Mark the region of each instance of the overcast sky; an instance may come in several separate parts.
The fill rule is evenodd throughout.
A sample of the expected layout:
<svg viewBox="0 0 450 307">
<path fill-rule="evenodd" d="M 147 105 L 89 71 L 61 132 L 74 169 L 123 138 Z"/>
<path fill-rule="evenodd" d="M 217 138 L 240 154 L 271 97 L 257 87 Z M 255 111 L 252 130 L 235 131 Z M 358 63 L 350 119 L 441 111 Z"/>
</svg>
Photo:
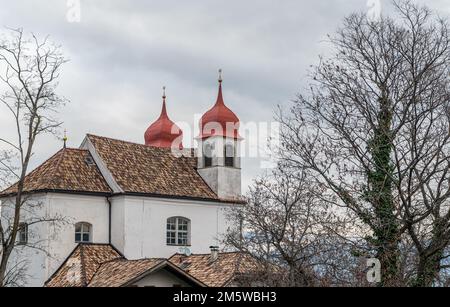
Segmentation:
<svg viewBox="0 0 450 307">
<path fill-rule="evenodd" d="M 325 40 L 327 34 L 332 34 L 345 16 L 355 11 L 367 11 L 367 0 L 255 0 L 225 1 L 205 0 L 197 1 L 163 0 L 122 1 L 116 0 L 81 0 L 81 17 L 79 22 L 68 22 L 68 4 L 75 1 L 53 0 L 1 0 L 0 13 L 0 25 L 10 27 L 23 27 L 26 32 L 32 31 L 41 36 L 50 35 L 51 39 L 61 45 L 70 62 L 64 66 L 58 92 L 71 101 L 59 113 L 69 136 L 69 146 L 78 147 L 86 133 L 90 133 L 142 143 L 144 131 L 159 116 L 161 105 L 161 86 L 167 86 L 169 116 L 175 121 L 194 123 L 194 114 L 202 114 L 214 104 L 217 93 L 217 69 L 224 68 L 224 101 L 243 122 L 271 122 L 277 104 L 287 104 L 304 85 L 309 65 L 317 63 L 319 54 L 325 55 L 330 52 Z M 48 137 L 40 140 L 32 166 L 36 166 L 61 148 L 62 143 L 54 137 Z M 259 160 L 245 159 L 243 167 L 243 181 L 245 186 L 261 171 Z M 422 2 L 444 15 L 450 14 L 450 0 L 427 0 Z M 5 134 L 13 133 L 5 118 L 5 111 L 0 108 L 0 133 Z M 380 1 L 383 12 L 389 12 L 389 1 Z"/>
</svg>

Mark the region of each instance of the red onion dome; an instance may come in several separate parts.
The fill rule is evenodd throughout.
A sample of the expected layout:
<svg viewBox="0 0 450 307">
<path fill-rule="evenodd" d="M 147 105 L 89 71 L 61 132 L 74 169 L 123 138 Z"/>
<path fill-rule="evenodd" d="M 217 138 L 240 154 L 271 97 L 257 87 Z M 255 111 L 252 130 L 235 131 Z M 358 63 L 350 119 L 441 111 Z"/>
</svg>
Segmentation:
<svg viewBox="0 0 450 307">
<path fill-rule="evenodd" d="M 214 106 L 208 111 L 204 114 L 200 120 L 200 136 L 199 138 L 203 139 L 214 136 L 220 136 L 232 138 L 237 139 L 241 139 L 239 132 L 239 127 L 240 123 L 238 118 L 233 111 L 232 111 L 225 105 L 222 92 L 222 81 L 221 70 L 219 70 L 219 90 L 217 100 Z"/>
<path fill-rule="evenodd" d="M 146 145 L 155 147 L 166 148 L 179 147 L 181 150 L 183 147 L 181 141 L 179 145 L 173 143 L 177 138 L 182 137 L 183 134 L 180 128 L 168 117 L 166 107 L 166 101 L 165 88 L 164 86 L 163 102 L 161 114 L 159 118 L 147 129 L 144 136 Z"/>
</svg>

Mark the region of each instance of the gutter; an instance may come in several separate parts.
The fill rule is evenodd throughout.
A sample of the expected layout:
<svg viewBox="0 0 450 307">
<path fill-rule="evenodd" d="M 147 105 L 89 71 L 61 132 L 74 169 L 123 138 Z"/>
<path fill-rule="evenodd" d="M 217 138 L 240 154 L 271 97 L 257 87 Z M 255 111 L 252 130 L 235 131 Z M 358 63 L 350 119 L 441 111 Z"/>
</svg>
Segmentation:
<svg viewBox="0 0 450 307">
<path fill-rule="evenodd" d="M 111 246 L 112 242 L 111 236 L 112 222 L 112 204 L 110 199 L 111 198 L 107 196 L 106 199 L 108 203 L 108 209 L 109 213 L 108 220 L 109 225 L 108 226 L 108 241 Z"/>
</svg>

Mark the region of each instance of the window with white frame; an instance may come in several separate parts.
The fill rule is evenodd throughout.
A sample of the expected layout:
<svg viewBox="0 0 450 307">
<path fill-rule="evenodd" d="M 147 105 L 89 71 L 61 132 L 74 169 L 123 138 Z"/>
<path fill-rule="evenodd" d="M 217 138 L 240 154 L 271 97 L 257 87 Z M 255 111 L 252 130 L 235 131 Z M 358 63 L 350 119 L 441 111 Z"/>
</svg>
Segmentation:
<svg viewBox="0 0 450 307">
<path fill-rule="evenodd" d="M 84 222 L 80 222 L 75 225 L 75 242 L 78 243 L 91 243 L 92 237 L 92 225 L 88 223 Z"/>
<path fill-rule="evenodd" d="M 28 224 L 24 223 L 20 223 L 18 231 L 18 244 L 21 245 L 26 245 L 28 242 Z"/>
<path fill-rule="evenodd" d="M 167 236 L 166 241 L 167 245 L 186 246 L 190 246 L 190 220 L 186 218 L 180 217 L 172 217 L 167 220 L 167 226 L 166 228 L 167 232 Z"/>
</svg>

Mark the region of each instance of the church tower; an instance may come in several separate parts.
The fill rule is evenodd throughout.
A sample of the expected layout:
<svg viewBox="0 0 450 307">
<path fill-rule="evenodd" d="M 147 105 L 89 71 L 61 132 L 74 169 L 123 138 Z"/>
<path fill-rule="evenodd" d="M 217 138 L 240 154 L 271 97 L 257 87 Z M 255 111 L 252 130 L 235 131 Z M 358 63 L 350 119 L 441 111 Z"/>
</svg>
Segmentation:
<svg viewBox="0 0 450 307">
<path fill-rule="evenodd" d="M 219 87 L 217 100 L 214 106 L 201 117 L 200 124 L 200 135 L 198 138 L 199 145 L 198 156 L 198 172 L 219 198 L 226 199 L 237 199 L 241 197 L 241 170 L 240 147 L 242 139 L 239 134 L 239 118 L 225 105 L 222 90 L 222 71 L 219 69 Z"/>
</svg>

